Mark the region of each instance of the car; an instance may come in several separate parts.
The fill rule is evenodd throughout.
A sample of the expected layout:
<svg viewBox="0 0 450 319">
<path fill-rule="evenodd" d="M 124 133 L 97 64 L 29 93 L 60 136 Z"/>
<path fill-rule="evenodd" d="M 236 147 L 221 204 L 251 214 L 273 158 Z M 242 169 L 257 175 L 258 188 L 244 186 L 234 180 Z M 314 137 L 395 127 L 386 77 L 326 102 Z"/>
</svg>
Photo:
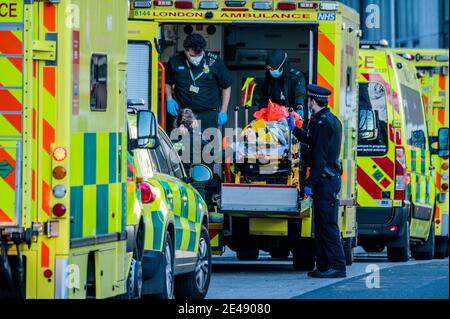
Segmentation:
<svg viewBox="0 0 450 319">
<path fill-rule="evenodd" d="M 145 231 L 140 233 L 141 248 L 142 252 L 138 254 L 142 269 L 142 286 L 135 289 L 141 289 L 142 295 L 153 295 L 166 299 L 176 298 L 189 299 L 201 299 L 206 296 L 211 278 L 211 248 L 208 230 L 208 212 L 206 203 L 191 183 L 204 183 L 212 179 L 212 171 L 206 166 L 201 164 L 192 166 L 188 176 L 178 155 L 166 133 L 156 123 L 155 115 L 150 111 L 138 110 L 130 107 L 128 113 L 129 145 L 140 145 L 131 152 L 133 156 L 128 162 L 128 174 L 137 174 L 141 201 L 144 208 L 144 217 Z M 128 105 L 135 105 L 131 101 Z"/>
</svg>

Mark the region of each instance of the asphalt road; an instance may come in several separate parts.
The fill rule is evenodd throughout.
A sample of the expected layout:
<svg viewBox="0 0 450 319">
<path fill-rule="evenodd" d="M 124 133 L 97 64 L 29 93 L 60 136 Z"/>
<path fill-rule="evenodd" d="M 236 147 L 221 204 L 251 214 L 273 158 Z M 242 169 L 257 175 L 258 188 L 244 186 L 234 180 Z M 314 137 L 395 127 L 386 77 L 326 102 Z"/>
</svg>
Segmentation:
<svg viewBox="0 0 450 319">
<path fill-rule="evenodd" d="M 207 299 L 361 299 L 449 299 L 449 264 L 448 259 L 442 260 L 420 261 L 411 260 L 405 263 L 391 263 L 387 261 L 385 253 L 375 254 L 368 254 L 357 248 L 355 255 L 355 263 L 347 269 L 347 278 L 339 279 L 315 279 L 307 277 L 306 272 L 297 272 L 293 270 L 291 260 L 273 260 L 268 253 L 261 252 L 259 259 L 253 262 L 242 262 L 237 260 L 233 252 L 228 251 L 222 256 L 213 258 L 213 273 Z"/>
</svg>

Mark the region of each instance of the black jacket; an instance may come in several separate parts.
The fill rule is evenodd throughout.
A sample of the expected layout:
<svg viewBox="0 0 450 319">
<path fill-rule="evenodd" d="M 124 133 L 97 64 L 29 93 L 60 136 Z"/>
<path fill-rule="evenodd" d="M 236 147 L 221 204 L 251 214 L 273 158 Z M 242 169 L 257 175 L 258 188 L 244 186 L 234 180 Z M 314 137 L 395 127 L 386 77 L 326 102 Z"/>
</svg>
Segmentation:
<svg viewBox="0 0 450 319">
<path fill-rule="evenodd" d="M 290 67 L 288 63 L 286 68 L 289 72 L 284 72 L 280 78 L 276 79 L 272 77 L 268 71 L 266 73 L 265 79 L 261 89 L 261 107 L 267 107 L 269 98 L 273 102 L 290 108 L 291 107 L 295 109 L 298 105 L 305 106 L 306 90 L 306 85 L 304 76 L 298 69 Z"/>
<path fill-rule="evenodd" d="M 310 175 L 306 183 L 306 185 L 313 188 L 321 178 L 329 173 L 336 174 L 341 174 L 341 165 L 339 160 L 342 137 L 342 125 L 338 118 L 332 114 L 329 108 L 325 108 L 312 117 L 308 127 L 308 131 L 296 128 L 293 131 L 293 135 L 303 143 L 309 145 L 309 151 L 305 159 L 307 167 L 310 167 Z"/>
</svg>

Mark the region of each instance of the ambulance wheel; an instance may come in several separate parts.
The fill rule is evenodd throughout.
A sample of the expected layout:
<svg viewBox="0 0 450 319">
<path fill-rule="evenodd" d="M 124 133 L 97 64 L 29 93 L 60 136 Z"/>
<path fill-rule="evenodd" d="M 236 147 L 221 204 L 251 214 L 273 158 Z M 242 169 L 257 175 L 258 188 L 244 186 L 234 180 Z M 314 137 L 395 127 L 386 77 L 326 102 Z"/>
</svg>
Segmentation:
<svg viewBox="0 0 450 319">
<path fill-rule="evenodd" d="M 254 261 L 258 259 L 259 255 L 259 250 L 257 249 L 252 249 L 246 248 L 248 249 L 240 249 L 236 251 L 236 255 L 238 260 L 243 261 Z"/>
<path fill-rule="evenodd" d="M 449 256 L 449 238 L 447 237 L 436 237 L 435 240 L 435 251 L 434 258 L 439 259 L 443 259 Z"/>
<path fill-rule="evenodd" d="M 348 238 L 344 238 L 342 242 L 347 266 L 351 266 L 352 265 L 354 260 L 353 247 L 353 242 L 354 238 L 352 237 Z"/>
<path fill-rule="evenodd" d="M 123 297 L 127 299 L 140 299 L 142 295 L 143 276 L 142 275 L 142 263 L 133 258 L 132 261 L 128 278 L 126 284 L 126 293 Z"/>
<path fill-rule="evenodd" d="M 164 275 L 163 284 L 163 291 L 157 295 L 158 298 L 163 299 L 174 299 L 174 255 L 173 242 L 170 234 L 166 233 L 164 245 L 163 256 L 163 277 Z"/>
<path fill-rule="evenodd" d="M 417 260 L 432 260 L 435 252 L 435 234 L 434 229 L 435 227 L 433 222 L 430 227 L 430 230 L 428 238 L 422 245 L 418 245 L 414 247 L 413 248 L 411 252 L 412 257 Z"/>
<path fill-rule="evenodd" d="M 270 254 L 272 258 L 277 259 L 286 259 L 288 258 L 290 254 L 290 250 L 288 248 L 280 247 L 276 247 L 278 248 L 273 248 L 270 250 Z"/>
<path fill-rule="evenodd" d="M 409 226 L 408 221 L 404 226 L 405 228 L 401 237 L 397 239 L 394 246 L 387 246 L 387 253 L 388 261 L 393 262 L 405 262 L 409 260 L 410 254 L 410 243 Z"/>
<path fill-rule="evenodd" d="M 177 299 L 204 299 L 208 291 L 211 277 L 212 267 L 212 255 L 209 235 L 206 227 L 202 225 L 202 228 L 198 246 L 197 259 L 194 271 L 177 277 L 175 288 L 175 295 Z"/>
</svg>

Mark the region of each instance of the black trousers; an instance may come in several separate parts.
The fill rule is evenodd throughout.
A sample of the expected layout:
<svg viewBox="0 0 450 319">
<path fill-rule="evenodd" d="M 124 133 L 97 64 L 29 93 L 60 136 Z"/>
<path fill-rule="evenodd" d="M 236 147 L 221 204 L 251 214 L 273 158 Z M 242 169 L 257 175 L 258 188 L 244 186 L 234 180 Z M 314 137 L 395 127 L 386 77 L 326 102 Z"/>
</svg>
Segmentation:
<svg viewBox="0 0 450 319">
<path fill-rule="evenodd" d="M 337 199 L 337 195 L 340 191 L 341 185 L 341 181 L 340 176 L 336 175 L 335 177 L 322 178 L 313 189 L 314 217 L 315 241 L 316 266 L 321 272 L 332 268 L 341 271 L 346 271 L 346 263 L 338 222 L 338 211 L 339 203 Z"/>
</svg>

